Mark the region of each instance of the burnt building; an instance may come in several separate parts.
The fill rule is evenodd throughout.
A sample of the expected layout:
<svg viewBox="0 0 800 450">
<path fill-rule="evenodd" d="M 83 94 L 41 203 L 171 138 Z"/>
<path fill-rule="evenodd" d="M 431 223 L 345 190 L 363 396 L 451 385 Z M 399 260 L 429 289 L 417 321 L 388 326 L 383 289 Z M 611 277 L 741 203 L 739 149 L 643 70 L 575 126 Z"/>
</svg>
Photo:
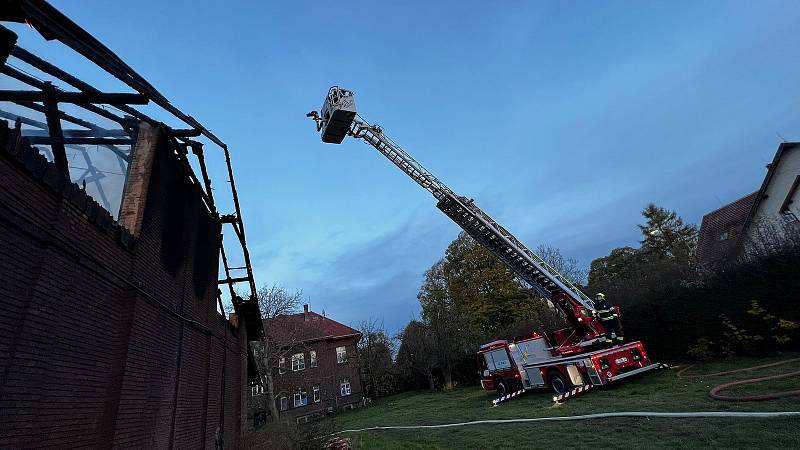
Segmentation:
<svg viewBox="0 0 800 450">
<path fill-rule="evenodd" d="M 271 369 L 277 410 L 282 417 L 303 421 L 360 405 L 363 399 L 357 344 L 361 337 L 359 332 L 328 317 L 309 310 L 308 305 L 304 305 L 304 311 L 296 314 L 280 315 L 264 321 L 264 325 L 274 342 L 277 354 L 273 361 Z M 265 380 L 258 384 L 252 385 L 250 389 L 251 398 L 255 400 L 265 395 Z M 251 401 L 254 420 L 267 412 L 258 408 L 263 402 Z"/>
<path fill-rule="evenodd" d="M 232 292 L 234 281 L 254 285 L 249 265 L 245 275 L 232 275 L 225 259 L 223 280 L 218 275 L 223 250 L 222 229 L 233 224 L 242 237 L 236 246 L 228 246 L 227 258 L 246 252 L 243 226 L 232 183 L 234 211 L 224 215 L 217 210 L 206 174 L 202 141 L 212 143 L 229 163 L 227 146 L 194 119 L 180 111 L 111 51 L 45 1 L 4 1 L 0 21 L 27 23 L 13 30 L 0 25 L 0 85 L 0 215 L 0 427 L 0 448 L 235 448 L 240 446 L 248 377 L 256 378 L 247 343 L 264 333 L 255 299 L 233 298 L 239 321 L 231 324 L 221 306 L 220 285 Z M 17 41 L 22 33 L 38 33 L 50 40 L 60 40 L 68 49 L 127 85 L 132 92 L 104 93 L 25 49 Z M 175 121 L 172 126 L 153 119 L 134 106 L 152 102 Z M 99 167 L 100 162 L 117 165 L 116 172 Z M 192 162 L 202 168 L 198 175 L 191 167 Z M 117 188 L 106 182 L 117 179 Z"/>
</svg>

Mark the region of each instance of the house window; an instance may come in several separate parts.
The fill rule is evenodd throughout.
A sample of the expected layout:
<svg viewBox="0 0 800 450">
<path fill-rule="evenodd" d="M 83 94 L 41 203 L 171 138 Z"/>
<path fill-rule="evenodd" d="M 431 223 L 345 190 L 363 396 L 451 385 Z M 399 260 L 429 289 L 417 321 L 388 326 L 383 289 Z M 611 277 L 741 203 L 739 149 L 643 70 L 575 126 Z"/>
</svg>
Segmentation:
<svg viewBox="0 0 800 450">
<path fill-rule="evenodd" d="M 259 384 L 251 386 L 251 392 L 252 396 L 255 396 L 264 394 L 264 385 L 262 384 Z"/>
<path fill-rule="evenodd" d="M 313 367 L 317 367 L 317 358 L 316 351 L 312 350 L 311 352 L 310 350 L 310 367 L 315 368 Z"/>
<path fill-rule="evenodd" d="M 722 233 L 718 236 L 718 241 L 722 241 L 726 240 L 730 237 L 728 232 L 727 231 Z"/>
<path fill-rule="evenodd" d="M 337 358 L 337 362 L 340 364 L 345 363 L 347 362 L 347 358 L 346 347 L 342 346 L 336 348 Z"/>
<path fill-rule="evenodd" d="M 304 354 L 302 353 L 297 353 L 299 354 L 294 354 L 292 357 L 291 363 L 292 365 L 291 370 L 294 371 L 304 370 L 305 369 L 305 365 Z"/>
<path fill-rule="evenodd" d="M 319 385 L 313 387 L 313 399 L 314 403 L 319 403 L 321 400 L 320 389 Z"/>
<path fill-rule="evenodd" d="M 351 386 L 349 381 L 350 380 L 346 378 L 341 381 L 340 386 L 340 392 L 342 397 L 347 396 L 351 394 Z"/>
<path fill-rule="evenodd" d="M 280 398 L 280 410 L 282 411 L 286 411 L 288 408 L 288 401 L 287 397 L 283 396 L 281 397 Z"/>
<path fill-rule="evenodd" d="M 284 357 L 281 357 L 279 360 L 279 373 L 282 374 L 286 372 L 286 362 Z"/>
<path fill-rule="evenodd" d="M 294 407 L 298 407 L 305 406 L 308 404 L 307 393 L 306 391 L 301 389 L 302 390 L 298 390 L 298 392 L 294 394 Z"/>
</svg>

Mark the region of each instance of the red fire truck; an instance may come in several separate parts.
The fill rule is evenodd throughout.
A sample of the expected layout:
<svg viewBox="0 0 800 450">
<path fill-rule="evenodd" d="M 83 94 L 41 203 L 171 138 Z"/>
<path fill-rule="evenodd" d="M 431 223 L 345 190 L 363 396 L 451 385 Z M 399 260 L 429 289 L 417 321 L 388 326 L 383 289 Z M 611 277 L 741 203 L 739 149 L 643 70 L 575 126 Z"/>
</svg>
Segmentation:
<svg viewBox="0 0 800 450">
<path fill-rule="evenodd" d="M 315 121 L 323 142 L 339 144 L 348 136 L 362 140 L 374 148 L 436 198 L 438 207 L 469 235 L 495 255 L 514 271 L 520 281 L 527 285 L 539 296 L 546 299 L 563 314 L 570 326 L 553 333 L 554 345 L 542 334 L 536 333 L 510 341 L 497 341 L 481 346 L 479 353 L 483 365 L 482 382 L 485 389 L 496 389 L 500 394 L 549 386 L 557 394 L 566 393 L 572 386 L 581 391 L 586 387 L 601 385 L 660 367 L 656 364 L 651 364 L 641 342 L 635 342 L 603 350 L 605 329 L 597 316 L 594 302 L 574 284 L 528 248 L 512 234 L 476 205 L 474 200 L 457 194 L 437 178 L 384 133 L 381 127 L 369 124 L 357 114 L 354 93 L 336 86 L 330 88 L 320 113 L 313 111 L 306 115 Z"/>
<path fill-rule="evenodd" d="M 642 343 L 637 341 L 606 349 L 593 350 L 569 356 L 563 356 L 559 353 L 558 346 L 551 346 L 546 336 L 536 332 L 518 337 L 512 340 L 498 340 L 482 345 L 477 353 L 481 370 L 481 386 L 488 391 L 496 390 L 500 397 L 515 391 L 549 388 L 555 395 L 567 393 L 574 388 L 588 385 L 598 387 L 658 368 L 659 364 L 651 364 Z"/>
</svg>

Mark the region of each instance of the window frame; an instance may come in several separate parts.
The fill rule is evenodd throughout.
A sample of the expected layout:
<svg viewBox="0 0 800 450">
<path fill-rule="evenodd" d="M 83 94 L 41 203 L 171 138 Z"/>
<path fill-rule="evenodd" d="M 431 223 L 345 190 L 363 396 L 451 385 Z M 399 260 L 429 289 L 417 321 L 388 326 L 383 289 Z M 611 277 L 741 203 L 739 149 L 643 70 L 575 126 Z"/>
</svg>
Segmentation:
<svg viewBox="0 0 800 450">
<path fill-rule="evenodd" d="M 341 397 L 345 397 L 351 395 L 352 395 L 352 387 L 349 378 L 345 378 L 340 381 L 340 395 Z"/>
<path fill-rule="evenodd" d="M 302 351 L 301 353 L 297 353 L 292 355 L 291 360 L 291 369 L 293 372 L 305 370 L 305 355 Z"/>
<path fill-rule="evenodd" d="M 336 347 L 337 361 L 338 364 L 344 364 L 348 362 L 348 358 L 347 353 L 346 346 L 338 346 L 340 347 Z M 340 351 L 341 348 L 341 353 Z"/>
<path fill-rule="evenodd" d="M 315 350 L 310 350 L 309 354 L 310 358 L 310 367 L 315 369 L 318 365 L 317 360 L 317 355 Z"/>
<path fill-rule="evenodd" d="M 308 400 L 307 391 L 303 389 L 298 389 L 298 391 L 293 394 L 293 404 L 295 408 L 303 407 L 308 405 Z"/>
<path fill-rule="evenodd" d="M 281 396 L 279 399 L 280 407 L 280 411 L 284 411 L 288 410 L 288 398 L 285 396 Z"/>
<path fill-rule="evenodd" d="M 321 401 L 321 395 L 320 386 L 316 385 L 312 387 L 313 401 L 315 403 L 320 403 Z"/>
<path fill-rule="evenodd" d="M 285 374 L 286 372 L 286 358 L 284 357 L 280 357 L 278 366 L 279 372 L 279 374 Z"/>
</svg>

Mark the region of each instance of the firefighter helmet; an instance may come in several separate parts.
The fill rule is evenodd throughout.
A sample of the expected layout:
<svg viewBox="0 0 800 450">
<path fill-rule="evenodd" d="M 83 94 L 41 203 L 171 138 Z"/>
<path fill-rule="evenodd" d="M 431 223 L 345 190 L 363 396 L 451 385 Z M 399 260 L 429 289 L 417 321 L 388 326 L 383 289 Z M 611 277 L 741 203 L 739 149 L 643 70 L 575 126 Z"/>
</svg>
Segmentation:
<svg viewBox="0 0 800 450">
<path fill-rule="evenodd" d="M 595 297 L 596 301 L 597 300 L 605 299 L 605 295 L 602 293 L 597 293 Z"/>
</svg>

